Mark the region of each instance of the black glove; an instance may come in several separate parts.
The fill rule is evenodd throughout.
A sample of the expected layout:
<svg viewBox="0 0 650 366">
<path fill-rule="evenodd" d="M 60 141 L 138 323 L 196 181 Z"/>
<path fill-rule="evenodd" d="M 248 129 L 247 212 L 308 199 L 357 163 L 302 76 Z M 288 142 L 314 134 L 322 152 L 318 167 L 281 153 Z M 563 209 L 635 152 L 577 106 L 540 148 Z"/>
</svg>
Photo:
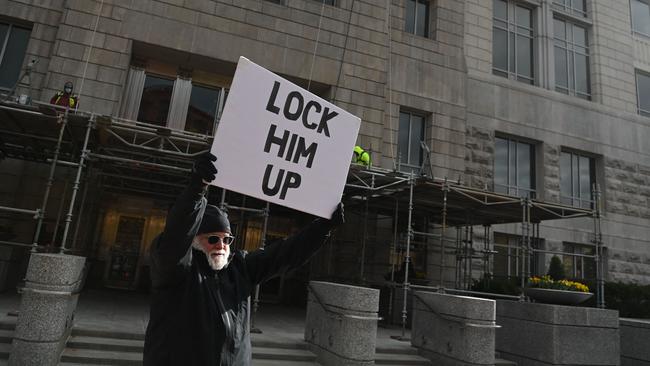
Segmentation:
<svg viewBox="0 0 650 366">
<path fill-rule="evenodd" d="M 331 219 L 330 220 L 330 224 L 332 227 L 336 227 L 341 225 L 345 223 L 344 210 L 344 206 L 342 202 L 340 202 L 337 207 L 337 208 L 332 215 Z"/>
<path fill-rule="evenodd" d="M 198 182 L 202 184 L 206 184 L 210 182 L 216 178 L 217 170 L 213 162 L 217 160 L 216 156 L 207 151 L 195 157 L 194 165 L 192 171 L 191 180 L 194 182 Z"/>
</svg>

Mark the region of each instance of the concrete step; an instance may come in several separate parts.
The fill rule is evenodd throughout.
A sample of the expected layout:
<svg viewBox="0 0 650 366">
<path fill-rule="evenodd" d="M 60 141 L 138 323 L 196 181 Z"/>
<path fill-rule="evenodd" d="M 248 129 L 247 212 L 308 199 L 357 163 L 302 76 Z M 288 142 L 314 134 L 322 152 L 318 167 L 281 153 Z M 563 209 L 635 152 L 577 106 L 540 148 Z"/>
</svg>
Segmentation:
<svg viewBox="0 0 650 366">
<path fill-rule="evenodd" d="M 142 353 L 110 351 L 89 349 L 81 349 L 65 348 L 61 357 L 61 362 L 77 364 L 90 364 L 95 365 L 99 364 L 108 365 L 124 365 L 128 366 L 133 365 L 142 365 Z"/>
<path fill-rule="evenodd" d="M 416 348 L 409 345 L 405 345 L 401 347 L 377 347 L 376 349 L 376 353 L 379 354 L 379 353 L 386 354 L 401 354 L 418 355 L 417 348 Z"/>
<path fill-rule="evenodd" d="M 145 333 L 140 333 L 126 332 L 110 330 L 102 330 L 86 328 L 73 327 L 71 334 L 73 336 L 84 336 L 88 337 L 109 338 L 121 339 L 136 340 L 140 340 L 144 341 L 145 337 Z"/>
<path fill-rule="evenodd" d="M 314 362 L 316 359 L 316 355 L 311 352 L 312 351 L 297 349 L 284 349 L 264 347 L 255 347 L 254 345 L 252 351 L 253 355 L 253 359 L 268 360 L 300 361 L 307 361 Z"/>
<path fill-rule="evenodd" d="M 495 358 L 495 366 L 517 366 L 517 363 L 515 362 L 499 358 Z"/>
<path fill-rule="evenodd" d="M 0 359 L 8 359 L 11 351 L 12 346 L 11 343 L 0 343 Z"/>
<path fill-rule="evenodd" d="M 13 338 L 14 332 L 13 330 L 8 330 L 0 329 L 0 343 L 11 343 Z"/>
<path fill-rule="evenodd" d="M 14 320 L 13 322 L 9 321 L 1 321 L 0 324 L 0 330 L 15 330 L 16 323 Z"/>
<path fill-rule="evenodd" d="M 284 360 L 262 360 L 252 359 L 252 366 L 319 366 L 320 364 L 314 361 L 313 362 L 305 361 L 293 361 L 289 362 Z"/>
<path fill-rule="evenodd" d="M 430 361 L 416 354 L 398 354 L 380 353 L 376 353 L 375 360 L 376 365 L 415 365 L 430 366 Z"/>
</svg>

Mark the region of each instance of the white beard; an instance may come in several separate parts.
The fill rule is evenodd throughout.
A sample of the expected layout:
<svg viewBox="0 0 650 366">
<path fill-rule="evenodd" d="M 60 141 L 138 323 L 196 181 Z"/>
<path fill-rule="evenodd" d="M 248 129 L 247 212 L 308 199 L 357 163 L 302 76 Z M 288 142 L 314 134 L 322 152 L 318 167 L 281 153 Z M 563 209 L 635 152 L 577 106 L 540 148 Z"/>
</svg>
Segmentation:
<svg viewBox="0 0 650 366">
<path fill-rule="evenodd" d="M 210 253 L 206 252 L 202 247 L 197 241 L 192 241 L 192 247 L 202 252 L 205 256 L 208 263 L 213 270 L 218 271 L 224 268 L 228 262 L 227 256 L 221 255 L 215 256 L 211 256 Z"/>
</svg>

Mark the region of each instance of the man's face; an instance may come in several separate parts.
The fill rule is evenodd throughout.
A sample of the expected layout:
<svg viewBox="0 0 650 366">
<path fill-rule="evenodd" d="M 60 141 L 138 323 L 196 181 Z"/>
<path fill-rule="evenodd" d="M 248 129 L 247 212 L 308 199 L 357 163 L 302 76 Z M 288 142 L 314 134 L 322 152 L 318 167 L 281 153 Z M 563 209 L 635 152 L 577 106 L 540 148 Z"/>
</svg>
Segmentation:
<svg viewBox="0 0 650 366">
<path fill-rule="evenodd" d="M 192 246 L 205 254 L 211 268 L 215 270 L 220 270 L 227 264 L 230 253 L 230 245 L 234 239 L 229 232 L 213 232 L 209 233 L 204 233 L 196 236 Z"/>
</svg>

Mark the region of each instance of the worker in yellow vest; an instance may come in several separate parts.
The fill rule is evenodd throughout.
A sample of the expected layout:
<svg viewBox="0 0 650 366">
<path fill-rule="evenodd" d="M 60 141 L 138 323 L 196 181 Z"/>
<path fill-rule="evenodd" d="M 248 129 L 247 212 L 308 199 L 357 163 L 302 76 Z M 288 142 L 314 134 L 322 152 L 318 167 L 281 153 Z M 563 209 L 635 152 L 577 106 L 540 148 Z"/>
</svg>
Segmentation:
<svg viewBox="0 0 650 366">
<path fill-rule="evenodd" d="M 354 147 L 353 159 L 353 163 L 360 164 L 365 166 L 369 166 L 371 162 L 369 153 L 359 146 L 358 145 Z"/>
<path fill-rule="evenodd" d="M 73 86 L 72 82 L 68 81 L 64 84 L 64 90 L 58 92 L 51 98 L 50 103 L 51 104 L 67 107 L 74 109 L 74 108 L 78 108 L 78 97 L 72 94 Z"/>
</svg>

